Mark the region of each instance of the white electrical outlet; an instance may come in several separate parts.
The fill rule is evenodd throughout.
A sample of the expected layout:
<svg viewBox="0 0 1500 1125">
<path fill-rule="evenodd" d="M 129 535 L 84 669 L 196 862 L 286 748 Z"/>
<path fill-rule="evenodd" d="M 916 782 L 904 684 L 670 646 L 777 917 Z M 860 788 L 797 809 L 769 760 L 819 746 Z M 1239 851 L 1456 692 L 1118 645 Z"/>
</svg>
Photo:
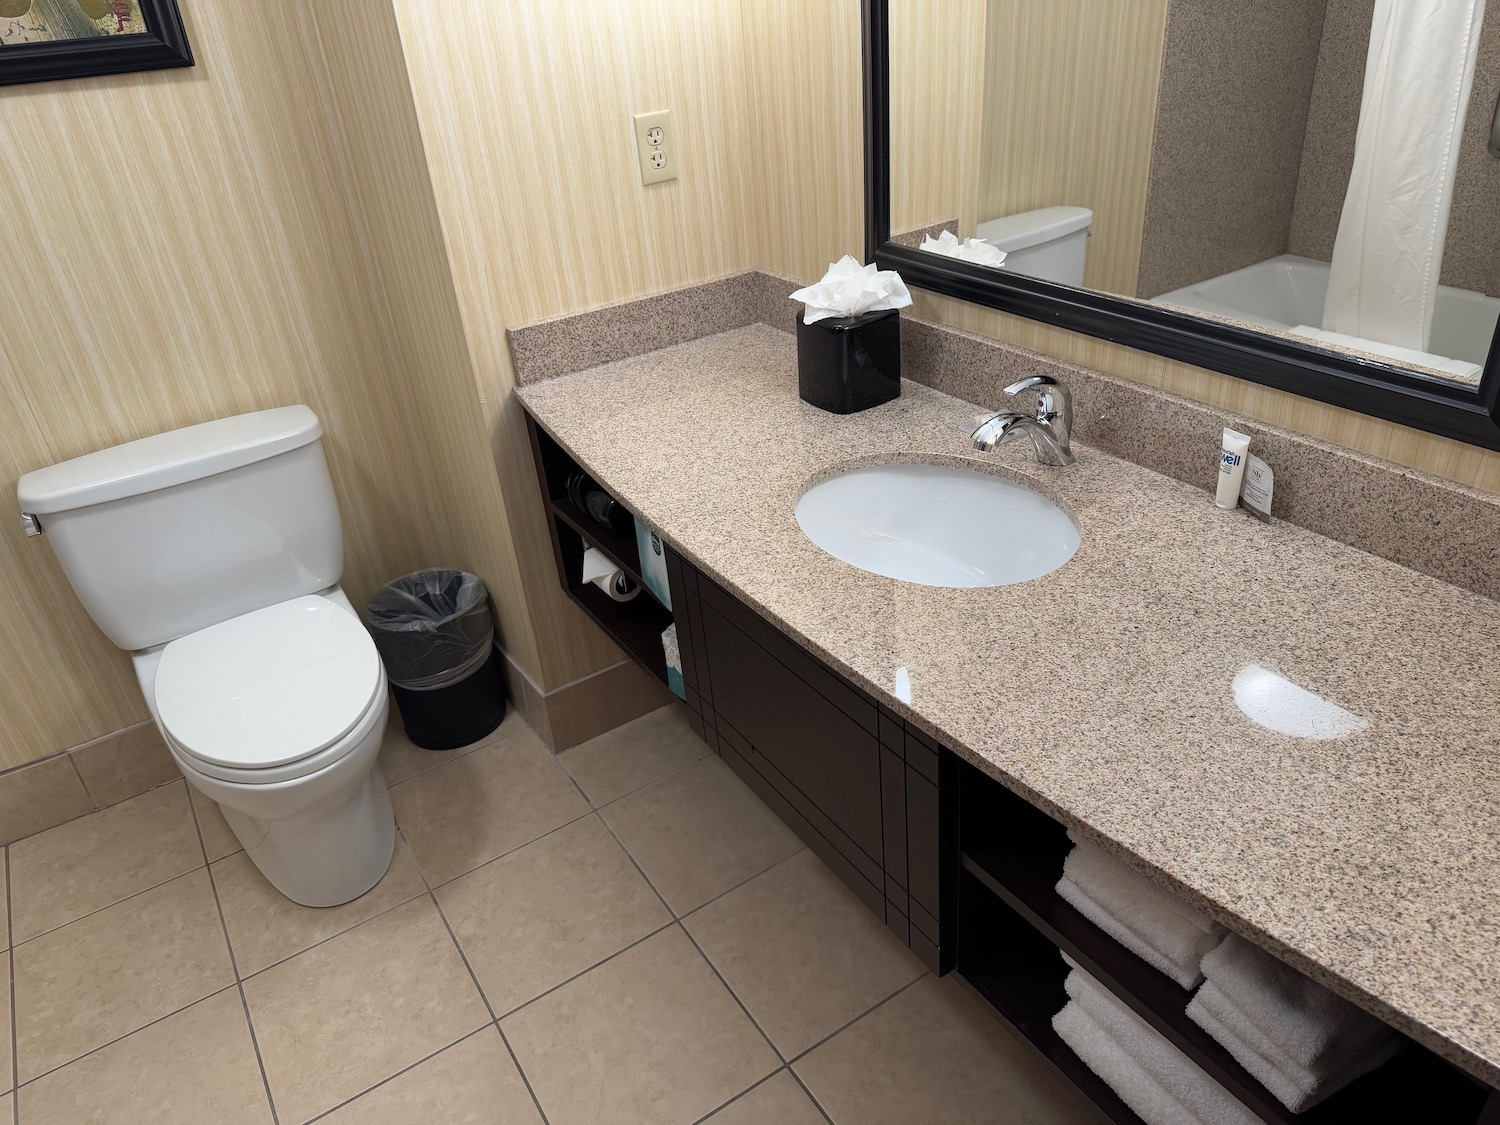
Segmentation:
<svg viewBox="0 0 1500 1125">
<path fill-rule="evenodd" d="M 634 121 L 641 175 L 643 186 L 677 179 L 675 160 L 672 153 L 672 137 L 670 111 L 663 111 L 634 115 Z"/>
</svg>

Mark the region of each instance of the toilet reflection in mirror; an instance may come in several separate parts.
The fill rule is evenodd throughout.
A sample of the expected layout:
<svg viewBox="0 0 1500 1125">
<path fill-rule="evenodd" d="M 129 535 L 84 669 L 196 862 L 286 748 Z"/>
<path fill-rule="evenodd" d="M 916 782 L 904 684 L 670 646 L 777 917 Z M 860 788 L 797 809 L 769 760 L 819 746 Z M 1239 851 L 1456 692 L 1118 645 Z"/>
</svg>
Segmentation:
<svg viewBox="0 0 1500 1125">
<path fill-rule="evenodd" d="M 1500 90 L 1500 18 L 1485 21 L 1485 0 L 1122 0 L 1117 3 L 1011 0 L 893 0 L 890 11 L 892 224 L 894 242 L 941 252 L 973 264 L 1152 303 L 1465 384 L 1478 384 L 1500 313 L 1500 162 L 1487 148 Z M 973 237 L 1006 256 L 1002 264 L 952 250 Z"/>
</svg>

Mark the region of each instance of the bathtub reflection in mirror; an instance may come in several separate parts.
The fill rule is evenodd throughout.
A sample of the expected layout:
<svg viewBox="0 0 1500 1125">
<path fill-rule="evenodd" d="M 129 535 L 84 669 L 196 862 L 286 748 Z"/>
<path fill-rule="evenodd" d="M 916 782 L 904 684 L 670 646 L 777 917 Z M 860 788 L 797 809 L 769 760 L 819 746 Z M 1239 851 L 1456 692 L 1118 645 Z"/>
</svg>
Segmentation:
<svg viewBox="0 0 1500 1125">
<path fill-rule="evenodd" d="M 1500 161 L 1487 150 L 1500 87 L 1500 14 L 1485 22 L 1481 0 L 911 0 L 890 0 L 892 216 L 893 241 L 972 262 L 1164 306 L 1477 385 L 1500 317 Z"/>
</svg>

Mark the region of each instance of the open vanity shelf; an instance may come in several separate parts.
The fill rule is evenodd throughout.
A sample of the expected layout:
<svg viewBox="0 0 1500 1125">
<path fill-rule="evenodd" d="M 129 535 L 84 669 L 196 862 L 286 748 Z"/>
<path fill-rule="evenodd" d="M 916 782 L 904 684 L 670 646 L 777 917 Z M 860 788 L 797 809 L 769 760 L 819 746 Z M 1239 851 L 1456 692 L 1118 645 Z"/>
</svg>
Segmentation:
<svg viewBox="0 0 1500 1125">
<path fill-rule="evenodd" d="M 1062 825 L 965 762 L 961 765 L 957 969 L 966 986 L 992 1006 L 1028 1043 L 1113 1121 L 1138 1125 L 1140 1119 L 1072 1053 L 1051 1028 L 1051 1017 L 1066 1003 L 1064 951 L 1209 1075 L 1267 1121 L 1283 1125 L 1339 1125 L 1358 1122 L 1421 1122 L 1425 1125 L 1476 1125 L 1489 1091 L 1432 1053 L 1413 1043 L 1386 1064 L 1303 1114 L 1291 1113 L 1184 1012 L 1192 994 L 1131 953 L 1062 899 L 1054 890 L 1071 844 Z"/>
<path fill-rule="evenodd" d="M 673 614 L 656 599 L 644 583 L 636 540 L 618 535 L 579 509 L 567 495 L 566 482 L 581 467 L 528 416 L 527 424 L 547 512 L 550 533 L 562 585 L 569 598 L 602 629 L 627 654 L 664 685 L 668 680 L 661 635 L 673 622 Z M 642 587 L 641 593 L 628 602 L 617 602 L 581 577 L 585 544 L 596 548 Z"/>
</svg>

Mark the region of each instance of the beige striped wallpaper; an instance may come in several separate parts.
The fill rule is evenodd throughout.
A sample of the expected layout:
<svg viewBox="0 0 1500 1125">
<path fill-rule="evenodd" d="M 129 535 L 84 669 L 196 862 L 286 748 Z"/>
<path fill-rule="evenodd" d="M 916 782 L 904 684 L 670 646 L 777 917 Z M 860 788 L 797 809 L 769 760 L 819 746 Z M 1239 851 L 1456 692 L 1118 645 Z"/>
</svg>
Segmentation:
<svg viewBox="0 0 1500 1125">
<path fill-rule="evenodd" d="M 808 4 L 782 0 L 639 0 L 633 3 L 435 6 L 416 0 L 395 3 L 430 170 L 488 432 L 506 489 L 510 525 L 546 683 L 568 682 L 618 657 L 559 592 L 511 369 L 504 328 L 762 265 L 797 275 L 820 274 L 832 257 L 862 250 L 861 192 L 859 10 L 855 0 Z M 639 180 L 630 115 L 659 108 L 672 110 L 679 179 L 644 188 Z"/>
<path fill-rule="evenodd" d="M 861 245 L 859 14 L 856 0 L 806 6 L 789 0 L 438 6 L 382 0 L 350 20 L 344 6 L 312 5 L 308 21 L 286 21 L 272 5 L 185 4 L 195 69 L 0 89 L 0 200 L 7 300 L 0 302 L 0 462 L 9 476 L 96 448 L 232 412 L 305 400 L 323 417 L 346 526 L 349 592 L 358 601 L 389 576 L 438 560 L 477 570 L 492 587 L 507 651 L 543 689 L 554 689 L 620 659 L 618 652 L 560 596 L 510 390 L 504 324 L 586 307 L 761 264 L 802 275 Z M 46 548 L 5 520 L 0 549 L 7 580 L 0 592 L 0 770 L 82 743 L 146 717 L 129 662 L 87 620 Z M 627 117 L 645 107 L 673 110 L 683 176 L 654 190 L 638 185 Z"/>
<path fill-rule="evenodd" d="M 432 558 L 444 488 L 420 454 L 420 435 L 408 409 L 405 378 L 387 337 L 332 151 L 333 129 L 319 107 L 323 91 L 308 29 L 267 5 L 183 5 L 199 66 L 193 69 L 7 88 L 0 92 L 0 190 L 5 300 L 0 302 L 0 461 L 7 482 L 29 469 L 168 428 L 261 407 L 306 401 L 322 418 L 345 521 L 349 591 L 358 601 L 380 581 Z M 58 570 L 45 540 L 25 540 L 11 517 L 0 522 L 5 581 L 0 590 L 0 769 L 44 756 L 147 717 L 131 667 L 87 619 Z"/>
<path fill-rule="evenodd" d="M 355 22 L 326 4 L 295 25 L 264 5 L 185 4 L 196 69 L 0 89 L 0 203 L 7 294 L 0 307 L 0 458 L 8 480 L 31 468 L 145 434 L 238 411 L 303 400 L 322 415 L 346 525 L 349 591 L 359 600 L 387 577 L 439 559 L 479 571 L 495 591 L 506 648 L 542 688 L 557 688 L 619 658 L 559 595 L 514 407 L 504 326 L 759 265 L 807 278 L 862 243 L 858 0 L 657 0 L 458 7 L 380 0 Z M 78 745 L 146 717 L 130 667 L 84 616 L 46 548 L 5 520 L 0 535 L 0 661 L 0 769 Z M 921 296 L 918 310 L 1499 491 L 1500 457 L 1035 324 Z M 671 108 L 682 176 L 668 185 L 641 188 L 630 148 L 629 113 Z M 973 26 L 973 5 L 943 0 L 929 26 L 951 40 Z M 909 137 L 944 104 L 941 90 L 912 102 Z M 950 53 L 952 86 L 978 65 L 973 51 Z M 971 136 L 975 122 L 943 120 L 931 138 Z M 943 209 L 938 190 L 913 206 Z"/>
</svg>

